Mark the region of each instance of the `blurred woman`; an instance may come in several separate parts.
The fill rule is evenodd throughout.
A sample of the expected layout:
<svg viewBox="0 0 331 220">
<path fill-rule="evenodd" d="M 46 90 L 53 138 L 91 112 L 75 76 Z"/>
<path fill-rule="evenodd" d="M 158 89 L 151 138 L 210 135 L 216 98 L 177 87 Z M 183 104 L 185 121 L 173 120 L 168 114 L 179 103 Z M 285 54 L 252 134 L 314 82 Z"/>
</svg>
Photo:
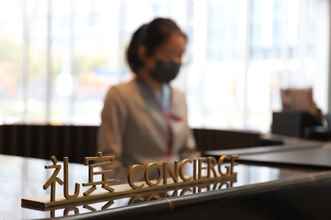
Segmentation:
<svg viewBox="0 0 331 220">
<path fill-rule="evenodd" d="M 99 150 L 107 154 L 114 154 L 126 166 L 130 164 L 139 163 L 154 160 L 172 160 L 176 159 L 185 153 L 194 151 L 195 147 L 195 143 L 187 120 L 187 109 L 186 100 L 184 94 L 170 85 L 179 73 L 186 48 L 188 40 L 186 35 L 173 20 L 165 18 L 156 18 L 149 23 L 141 26 L 133 34 L 126 52 L 126 59 L 129 66 L 135 77 L 130 81 L 111 87 L 106 96 L 101 116 L 102 122 L 99 131 Z"/>
</svg>

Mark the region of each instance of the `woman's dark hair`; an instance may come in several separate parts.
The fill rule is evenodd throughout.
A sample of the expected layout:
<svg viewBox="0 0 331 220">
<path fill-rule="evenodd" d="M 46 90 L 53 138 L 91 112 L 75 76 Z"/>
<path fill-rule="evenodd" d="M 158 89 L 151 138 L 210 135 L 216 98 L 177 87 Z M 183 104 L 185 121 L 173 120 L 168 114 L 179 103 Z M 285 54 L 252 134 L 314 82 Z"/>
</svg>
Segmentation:
<svg viewBox="0 0 331 220">
<path fill-rule="evenodd" d="M 128 64 L 130 68 L 133 73 L 138 74 L 144 64 L 139 56 L 138 51 L 140 46 L 143 46 L 145 49 L 147 57 L 148 56 L 154 55 L 156 49 L 168 40 L 173 33 L 180 33 L 183 37 L 187 39 L 186 35 L 173 20 L 166 18 L 156 18 L 147 24 L 144 24 L 137 29 L 133 34 L 130 42 L 126 52 L 126 59 Z"/>
</svg>

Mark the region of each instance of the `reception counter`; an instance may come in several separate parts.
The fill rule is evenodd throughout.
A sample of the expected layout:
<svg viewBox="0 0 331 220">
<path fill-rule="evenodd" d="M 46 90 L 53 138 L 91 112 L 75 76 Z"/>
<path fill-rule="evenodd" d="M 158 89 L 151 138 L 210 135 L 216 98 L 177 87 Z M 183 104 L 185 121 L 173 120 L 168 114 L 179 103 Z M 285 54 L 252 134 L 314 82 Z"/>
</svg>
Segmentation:
<svg viewBox="0 0 331 220">
<path fill-rule="evenodd" d="M 68 219 L 130 219 L 134 218 L 143 219 L 181 219 L 185 218 L 192 219 L 204 219 L 208 217 L 219 217 L 237 219 L 281 219 L 298 216 L 302 219 L 307 218 L 323 219 L 331 216 L 326 210 L 331 201 L 328 196 L 331 191 L 331 172 L 329 173 L 327 168 L 312 169 L 303 167 L 297 168 L 281 168 L 238 164 L 235 168 L 237 175 L 237 182 L 216 187 L 212 186 L 199 186 L 176 190 L 155 192 L 142 195 L 137 195 L 112 201 L 105 208 L 105 202 L 97 204 L 89 204 L 55 210 L 53 214 L 57 217 L 64 217 Z M 31 197 L 35 198 L 48 197 L 49 193 L 41 188 L 45 181 L 52 173 L 44 169 L 44 165 L 49 165 L 51 161 L 13 156 L 0 155 L 1 166 L 0 171 L 0 219 L 48 219 L 51 215 L 51 211 L 37 211 L 21 207 L 21 198 Z M 84 182 L 87 178 L 87 167 L 79 164 L 69 164 L 70 171 L 69 186 L 73 186 L 75 182 Z"/>
<path fill-rule="evenodd" d="M 229 149 L 217 150 L 205 151 L 203 155 L 210 156 L 216 156 L 222 153 L 232 155 L 238 155 L 240 163 L 245 164 L 278 167 L 300 167 L 306 169 L 308 168 L 313 169 L 331 169 L 331 142 L 325 142 L 311 141 L 302 139 L 285 137 L 277 137 L 284 139 L 284 145 L 277 146 L 261 147 L 256 147 L 236 149 Z"/>
<path fill-rule="evenodd" d="M 9 125 L 0 127 L 0 206 L 0 219 L 48 219 L 52 217 L 70 219 L 190 219 L 205 219 L 209 218 L 240 219 L 331 219 L 331 214 L 329 210 L 331 186 L 331 148 L 328 143 L 273 135 L 262 137 L 258 134 L 246 132 L 220 131 L 195 129 L 194 133 L 200 150 L 207 156 L 219 156 L 220 154 L 239 155 L 238 165 L 234 167 L 237 174 L 236 181 L 223 184 L 200 185 L 177 189 L 156 191 L 93 204 L 85 204 L 64 207 L 54 210 L 38 211 L 21 207 L 21 198 L 49 198 L 49 191 L 45 191 L 42 187 L 46 180 L 52 175 L 52 171 L 43 169 L 45 165 L 50 165 L 52 161 L 44 160 L 55 154 L 59 159 L 68 156 L 75 162 L 83 162 L 83 156 L 92 156 L 96 154 L 96 127 L 86 126 L 55 126 Z M 73 185 L 77 182 L 84 183 L 88 178 L 88 166 L 76 163 L 69 163 L 69 192 L 74 193 Z M 115 184 L 123 184 L 122 181 Z"/>
</svg>

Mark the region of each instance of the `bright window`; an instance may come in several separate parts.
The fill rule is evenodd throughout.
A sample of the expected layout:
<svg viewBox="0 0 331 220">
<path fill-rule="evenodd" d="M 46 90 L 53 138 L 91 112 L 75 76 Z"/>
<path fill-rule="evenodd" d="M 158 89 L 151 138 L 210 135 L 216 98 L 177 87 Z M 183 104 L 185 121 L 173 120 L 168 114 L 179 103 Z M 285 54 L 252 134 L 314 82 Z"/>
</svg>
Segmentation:
<svg viewBox="0 0 331 220">
<path fill-rule="evenodd" d="M 327 105 L 327 89 L 329 22 L 329 0 L 205 0 L 170 0 L 166 1 L 150 0 L 14 0 L 5 2 L 0 9 L 0 104 L 0 122 L 5 123 L 25 122 L 38 123 L 99 124 L 104 95 L 110 86 L 129 79 L 131 76 L 124 61 L 124 52 L 131 34 L 138 26 L 156 16 L 166 16 L 175 19 L 188 34 L 190 39 L 187 57 L 188 63 L 174 84 L 186 92 L 189 106 L 189 119 L 191 126 L 198 127 L 229 128 L 245 128 L 268 131 L 270 126 L 272 110 L 280 110 L 279 89 L 283 87 L 313 87 L 316 101 L 325 113 Z"/>
</svg>

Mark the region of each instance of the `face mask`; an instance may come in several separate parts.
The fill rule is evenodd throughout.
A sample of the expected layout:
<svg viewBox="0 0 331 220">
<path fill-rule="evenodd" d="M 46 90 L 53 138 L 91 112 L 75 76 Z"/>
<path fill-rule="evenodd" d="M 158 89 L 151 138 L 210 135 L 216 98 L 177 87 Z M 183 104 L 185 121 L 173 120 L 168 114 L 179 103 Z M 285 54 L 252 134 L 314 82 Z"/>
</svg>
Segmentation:
<svg viewBox="0 0 331 220">
<path fill-rule="evenodd" d="M 155 80 L 161 83 L 165 83 L 165 84 L 169 83 L 174 79 L 175 79 L 179 72 L 181 65 L 182 64 L 172 61 L 167 61 L 157 60 L 154 69 L 151 73 L 151 77 Z"/>
</svg>

